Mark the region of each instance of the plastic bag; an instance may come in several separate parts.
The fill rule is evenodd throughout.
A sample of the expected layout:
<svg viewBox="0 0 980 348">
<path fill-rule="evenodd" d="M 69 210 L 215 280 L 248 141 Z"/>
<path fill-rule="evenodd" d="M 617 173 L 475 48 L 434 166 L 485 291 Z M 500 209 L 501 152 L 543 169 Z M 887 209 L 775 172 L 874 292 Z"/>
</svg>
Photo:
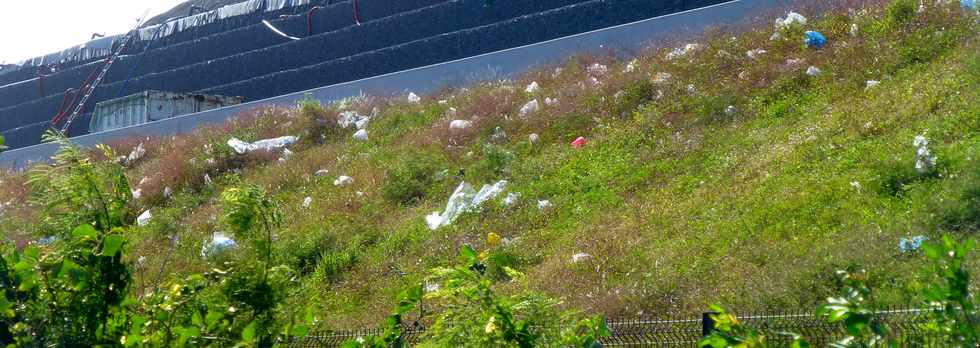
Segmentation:
<svg viewBox="0 0 980 348">
<path fill-rule="evenodd" d="M 463 182 L 459 185 L 450 197 L 448 201 L 445 209 L 442 213 L 434 212 L 426 217 L 426 222 L 430 230 L 435 230 L 441 227 L 452 224 L 459 215 L 466 212 L 475 212 L 480 210 L 480 206 L 487 201 L 493 199 L 503 191 L 506 187 L 508 181 L 502 180 L 492 185 L 484 185 L 478 193 L 470 184 Z"/>
<path fill-rule="evenodd" d="M 246 154 L 246 153 L 258 150 L 264 150 L 269 151 L 285 147 L 298 141 L 298 137 L 294 136 L 285 136 L 281 137 L 261 140 L 251 143 L 245 142 L 236 138 L 232 138 L 227 141 L 227 143 L 237 154 Z"/>
<path fill-rule="evenodd" d="M 822 33 L 814 31 L 805 31 L 805 44 L 809 47 L 818 49 L 822 48 L 826 45 L 827 41 L 826 37 Z"/>
</svg>

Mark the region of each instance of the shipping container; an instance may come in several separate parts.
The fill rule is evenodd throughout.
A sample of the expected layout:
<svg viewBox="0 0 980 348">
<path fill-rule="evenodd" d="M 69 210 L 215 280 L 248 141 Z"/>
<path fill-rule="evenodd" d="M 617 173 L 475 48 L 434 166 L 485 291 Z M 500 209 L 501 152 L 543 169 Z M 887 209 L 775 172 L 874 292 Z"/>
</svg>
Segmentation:
<svg viewBox="0 0 980 348">
<path fill-rule="evenodd" d="M 98 103 L 96 107 L 90 122 L 90 132 L 97 132 L 131 126 L 164 119 L 243 103 L 243 98 L 213 95 L 177 93 L 152 90 Z"/>
</svg>

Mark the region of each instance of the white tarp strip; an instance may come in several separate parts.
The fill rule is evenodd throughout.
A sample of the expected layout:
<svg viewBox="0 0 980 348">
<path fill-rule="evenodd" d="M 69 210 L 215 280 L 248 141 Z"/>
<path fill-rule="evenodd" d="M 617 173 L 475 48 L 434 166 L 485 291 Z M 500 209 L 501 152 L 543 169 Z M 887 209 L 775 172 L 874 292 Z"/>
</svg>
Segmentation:
<svg viewBox="0 0 980 348">
<path fill-rule="evenodd" d="M 264 24 L 271 30 L 277 34 L 286 38 L 293 40 L 300 40 L 300 39 L 286 34 L 274 27 L 271 23 L 266 20 L 262 20 L 263 25 Z"/>
</svg>

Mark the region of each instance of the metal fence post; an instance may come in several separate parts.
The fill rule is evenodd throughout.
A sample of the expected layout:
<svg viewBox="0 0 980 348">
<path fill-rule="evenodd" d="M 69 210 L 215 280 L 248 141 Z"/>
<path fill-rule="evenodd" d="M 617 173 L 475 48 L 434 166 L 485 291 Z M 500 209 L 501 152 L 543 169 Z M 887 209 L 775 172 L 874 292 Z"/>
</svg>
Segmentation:
<svg viewBox="0 0 980 348">
<path fill-rule="evenodd" d="M 720 313 L 709 310 L 708 312 L 703 312 L 702 317 L 702 336 L 705 337 L 709 336 L 715 329 L 715 322 L 712 316 Z"/>
</svg>

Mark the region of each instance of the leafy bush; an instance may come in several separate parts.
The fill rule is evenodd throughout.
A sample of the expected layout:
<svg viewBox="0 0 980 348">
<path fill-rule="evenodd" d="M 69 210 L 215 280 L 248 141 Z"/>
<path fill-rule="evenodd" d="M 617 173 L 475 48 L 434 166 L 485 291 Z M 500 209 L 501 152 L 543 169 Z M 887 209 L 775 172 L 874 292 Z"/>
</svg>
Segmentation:
<svg viewBox="0 0 980 348">
<path fill-rule="evenodd" d="M 918 4 L 916 0 L 893 0 L 888 5 L 886 9 L 886 18 L 893 27 L 897 27 L 905 24 L 911 21 L 915 17 Z"/>
<path fill-rule="evenodd" d="M 435 174 L 444 167 L 440 161 L 430 153 L 416 152 L 404 157 L 392 167 L 386 170 L 385 182 L 381 189 L 383 196 L 395 203 L 408 205 L 416 203 L 425 197 L 435 180 Z"/>
</svg>

